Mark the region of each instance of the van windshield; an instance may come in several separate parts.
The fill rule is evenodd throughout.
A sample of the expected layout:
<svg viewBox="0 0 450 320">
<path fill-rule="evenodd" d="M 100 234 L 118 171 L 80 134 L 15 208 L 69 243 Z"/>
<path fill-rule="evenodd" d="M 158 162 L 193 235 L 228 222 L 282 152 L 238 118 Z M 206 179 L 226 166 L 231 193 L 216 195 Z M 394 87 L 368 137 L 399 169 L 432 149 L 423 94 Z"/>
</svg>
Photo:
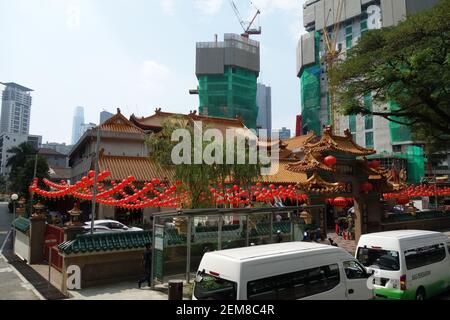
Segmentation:
<svg viewBox="0 0 450 320">
<path fill-rule="evenodd" d="M 399 255 L 397 251 L 379 249 L 367 248 L 358 248 L 358 252 L 357 257 L 358 261 L 364 265 L 365 267 L 378 266 L 381 270 L 396 271 L 400 270 Z"/>
<path fill-rule="evenodd" d="M 236 300 L 237 292 L 237 286 L 235 282 L 230 281 L 213 276 L 208 274 L 202 273 L 195 282 L 194 291 L 194 296 L 199 300 Z"/>
</svg>

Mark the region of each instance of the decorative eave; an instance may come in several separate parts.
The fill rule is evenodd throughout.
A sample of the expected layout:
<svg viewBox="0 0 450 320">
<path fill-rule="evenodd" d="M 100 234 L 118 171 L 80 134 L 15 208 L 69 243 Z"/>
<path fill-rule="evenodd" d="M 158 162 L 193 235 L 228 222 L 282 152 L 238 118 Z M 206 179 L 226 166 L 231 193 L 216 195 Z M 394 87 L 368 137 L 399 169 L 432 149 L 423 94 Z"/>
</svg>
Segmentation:
<svg viewBox="0 0 450 320">
<path fill-rule="evenodd" d="M 102 131 L 110 131 L 117 132 L 132 133 L 143 134 L 145 130 L 143 130 L 125 117 L 122 114 L 118 107 L 116 114 L 107 120 L 102 124 L 96 127 L 96 129 L 100 129 Z"/>
<path fill-rule="evenodd" d="M 345 186 L 339 183 L 331 183 L 323 180 L 315 171 L 312 176 L 305 182 L 301 182 L 297 183 L 297 189 L 306 192 L 304 193 L 327 194 L 331 194 L 336 193 L 345 192 Z"/>
<path fill-rule="evenodd" d="M 309 131 L 306 135 L 297 136 L 283 141 L 286 145 L 287 146 L 285 147 L 294 152 L 300 151 L 304 149 L 306 144 L 310 143 L 313 140 L 317 137 L 313 131 Z"/>
<path fill-rule="evenodd" d="M 326 165 L 321 161 L 320 161 L 314 156 L 312 152 L 308 151 L 307 152 L 304 159 L 300 161 L 288 164 L 287 169 L 287 170 L 298 173 L 302 172 L 304 173 L 310 171 L 315 171 L 320 170 L 328 172 L 334 172 L 334 169 Z"/>
<path fill-rule="evenodd" d="M 337 136 L 332 133 L 332 127 L 328 126 L 324 131 L 323 135 L 319 142 L 315 143 L 309 143 L 305 144 L 305 149 L 308 149 L 314 152 L 334 152 L 348 154 L 356 156 L 365 156 L 377 153 L 374 149 L 367 149 L 358 145 L 354 142 L 351 134 L 348 129 L 344 131 L 345 136 Z"/>
</svg>

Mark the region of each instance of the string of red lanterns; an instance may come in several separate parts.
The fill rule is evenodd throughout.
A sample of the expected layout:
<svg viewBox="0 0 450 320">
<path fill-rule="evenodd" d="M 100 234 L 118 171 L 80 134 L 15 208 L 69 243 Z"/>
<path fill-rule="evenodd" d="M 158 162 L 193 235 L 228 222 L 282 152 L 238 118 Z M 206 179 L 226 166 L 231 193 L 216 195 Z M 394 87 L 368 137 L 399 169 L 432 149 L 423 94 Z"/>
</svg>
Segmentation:
<svg viewBox="0 0 450 320">
<path fill-rule="evenodd" d="M 167 183 L 163 183 L 158 179 L 152 179 L 151 182 L 144 183 L 142 188 L 140 189 L 134 185 L 135 179 L 132 175 L 119 182 L 112 180 L 108 189 L 102 182 L 111 174 L 107 171 L 99 173 L 97 180 L 98 193 L 96 197 L 97 202 L 104 205 L 119 207 L 127 209 L 142 209 L 148 207 L 161 207 L 174 208 L 181 207 L 188 202 L 188 193 L 177 187 L 182 184 L 179 180 L 173 184 Z M 217 205 L 225 205 L 233 207 L 245 206 L 249 205 L 253 202 L 272 202 L 278 199 L 305 202 L 308 200 L 307 196 L 298 192 L 293 185 L 286 187 L 281 185 L 277 187 L 273 184 L 269 184 L 269 188 L 262 187 L 261 183 L 257 183 L 256 186 L 251 186 L 248 190 L 235 185 L 221 192 L 211 186 L 210 191 L 211 195 L 200 194 L 201 200 L 207 200 Z M 82 200 L 92 200 L 93 196 L 91 189 L 94 183 L 94 172 L 90 171 L 87 177 L 84 177 L 73 185 L 70 185 L 63 181 L 59 183 L 52 182 L 47 179 L 42 180 L 45 185 L 50 188 L 51 192 L 38 187 L 38 178 L 34 179 L 28 191 L 33 192 L 42 197 L 52 199 L 70 196 Z M 219 184 L 218 188 L 223 187 Z"/>
</svg>

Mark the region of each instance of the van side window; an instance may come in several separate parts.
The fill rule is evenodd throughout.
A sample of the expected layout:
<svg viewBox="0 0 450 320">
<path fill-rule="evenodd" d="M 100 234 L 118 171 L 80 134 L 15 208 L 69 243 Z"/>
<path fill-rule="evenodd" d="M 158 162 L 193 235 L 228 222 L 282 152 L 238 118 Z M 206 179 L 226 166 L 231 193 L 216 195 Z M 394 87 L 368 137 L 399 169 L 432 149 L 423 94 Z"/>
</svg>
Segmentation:
<svg viewBox="0 0 450 320">
<path fill-rule="evenodd" d="M 247 287 L 247 296 L 248 300 L 289 300 L 298 299 L 328 291 L 337 286 L 340 282 L 339 268 L 338 264 L 324 266 L 280 275 L 252 281 L 248 282 Z"/>
<path fill-rule="evenodd" d="M 343 264 L 345 273 L 347 278 L 350 279 L 356 279 L 367 278 L 367 273 L 364 268 L 359 265 L 356 261 L 344 261 Z"/>
<path fill-rule="evenodd" d="M 410 270 L 432 264 L 437 263 L 445 259 L 446 255 L 445 248 L 444 244 L 435 245 L 429 246 L 408 250 L 404 252 L 407 269 Z"/>
</svg>

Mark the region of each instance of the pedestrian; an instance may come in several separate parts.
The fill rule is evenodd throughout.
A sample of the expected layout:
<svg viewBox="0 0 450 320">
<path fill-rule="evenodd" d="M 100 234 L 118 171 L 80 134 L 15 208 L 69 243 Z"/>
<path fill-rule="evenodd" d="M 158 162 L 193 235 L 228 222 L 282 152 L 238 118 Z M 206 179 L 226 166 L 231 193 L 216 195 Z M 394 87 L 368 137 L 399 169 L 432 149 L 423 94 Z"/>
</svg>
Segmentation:
<svg viewBox="0 0 450 320">
<path fill-rule="evenodd" d="M 277 233 L 277 237 L 276 239 L 277 243 L 281 243 L 282 241 L 282 239 L 281 230 L 278 230 Z"/>
<path fill-rule="evenodd" d="M 335 231 L 336 235 L 339 235 L 339 227 L 338 220 L 335 220 Z"/>
<path fill-rule="evenodd" d="M 142 283 L 146 282 L 147 280 L 149 288 L 151 285 L 151 281 L 152 255 L 152 251 L 150 243 L 146 243 L 146 248 L 143 254 L 143 259 L 142 263 L 144 268 L 144 277 L 138 281 L 138 286 L 140 290 Z"/>
</svg>

